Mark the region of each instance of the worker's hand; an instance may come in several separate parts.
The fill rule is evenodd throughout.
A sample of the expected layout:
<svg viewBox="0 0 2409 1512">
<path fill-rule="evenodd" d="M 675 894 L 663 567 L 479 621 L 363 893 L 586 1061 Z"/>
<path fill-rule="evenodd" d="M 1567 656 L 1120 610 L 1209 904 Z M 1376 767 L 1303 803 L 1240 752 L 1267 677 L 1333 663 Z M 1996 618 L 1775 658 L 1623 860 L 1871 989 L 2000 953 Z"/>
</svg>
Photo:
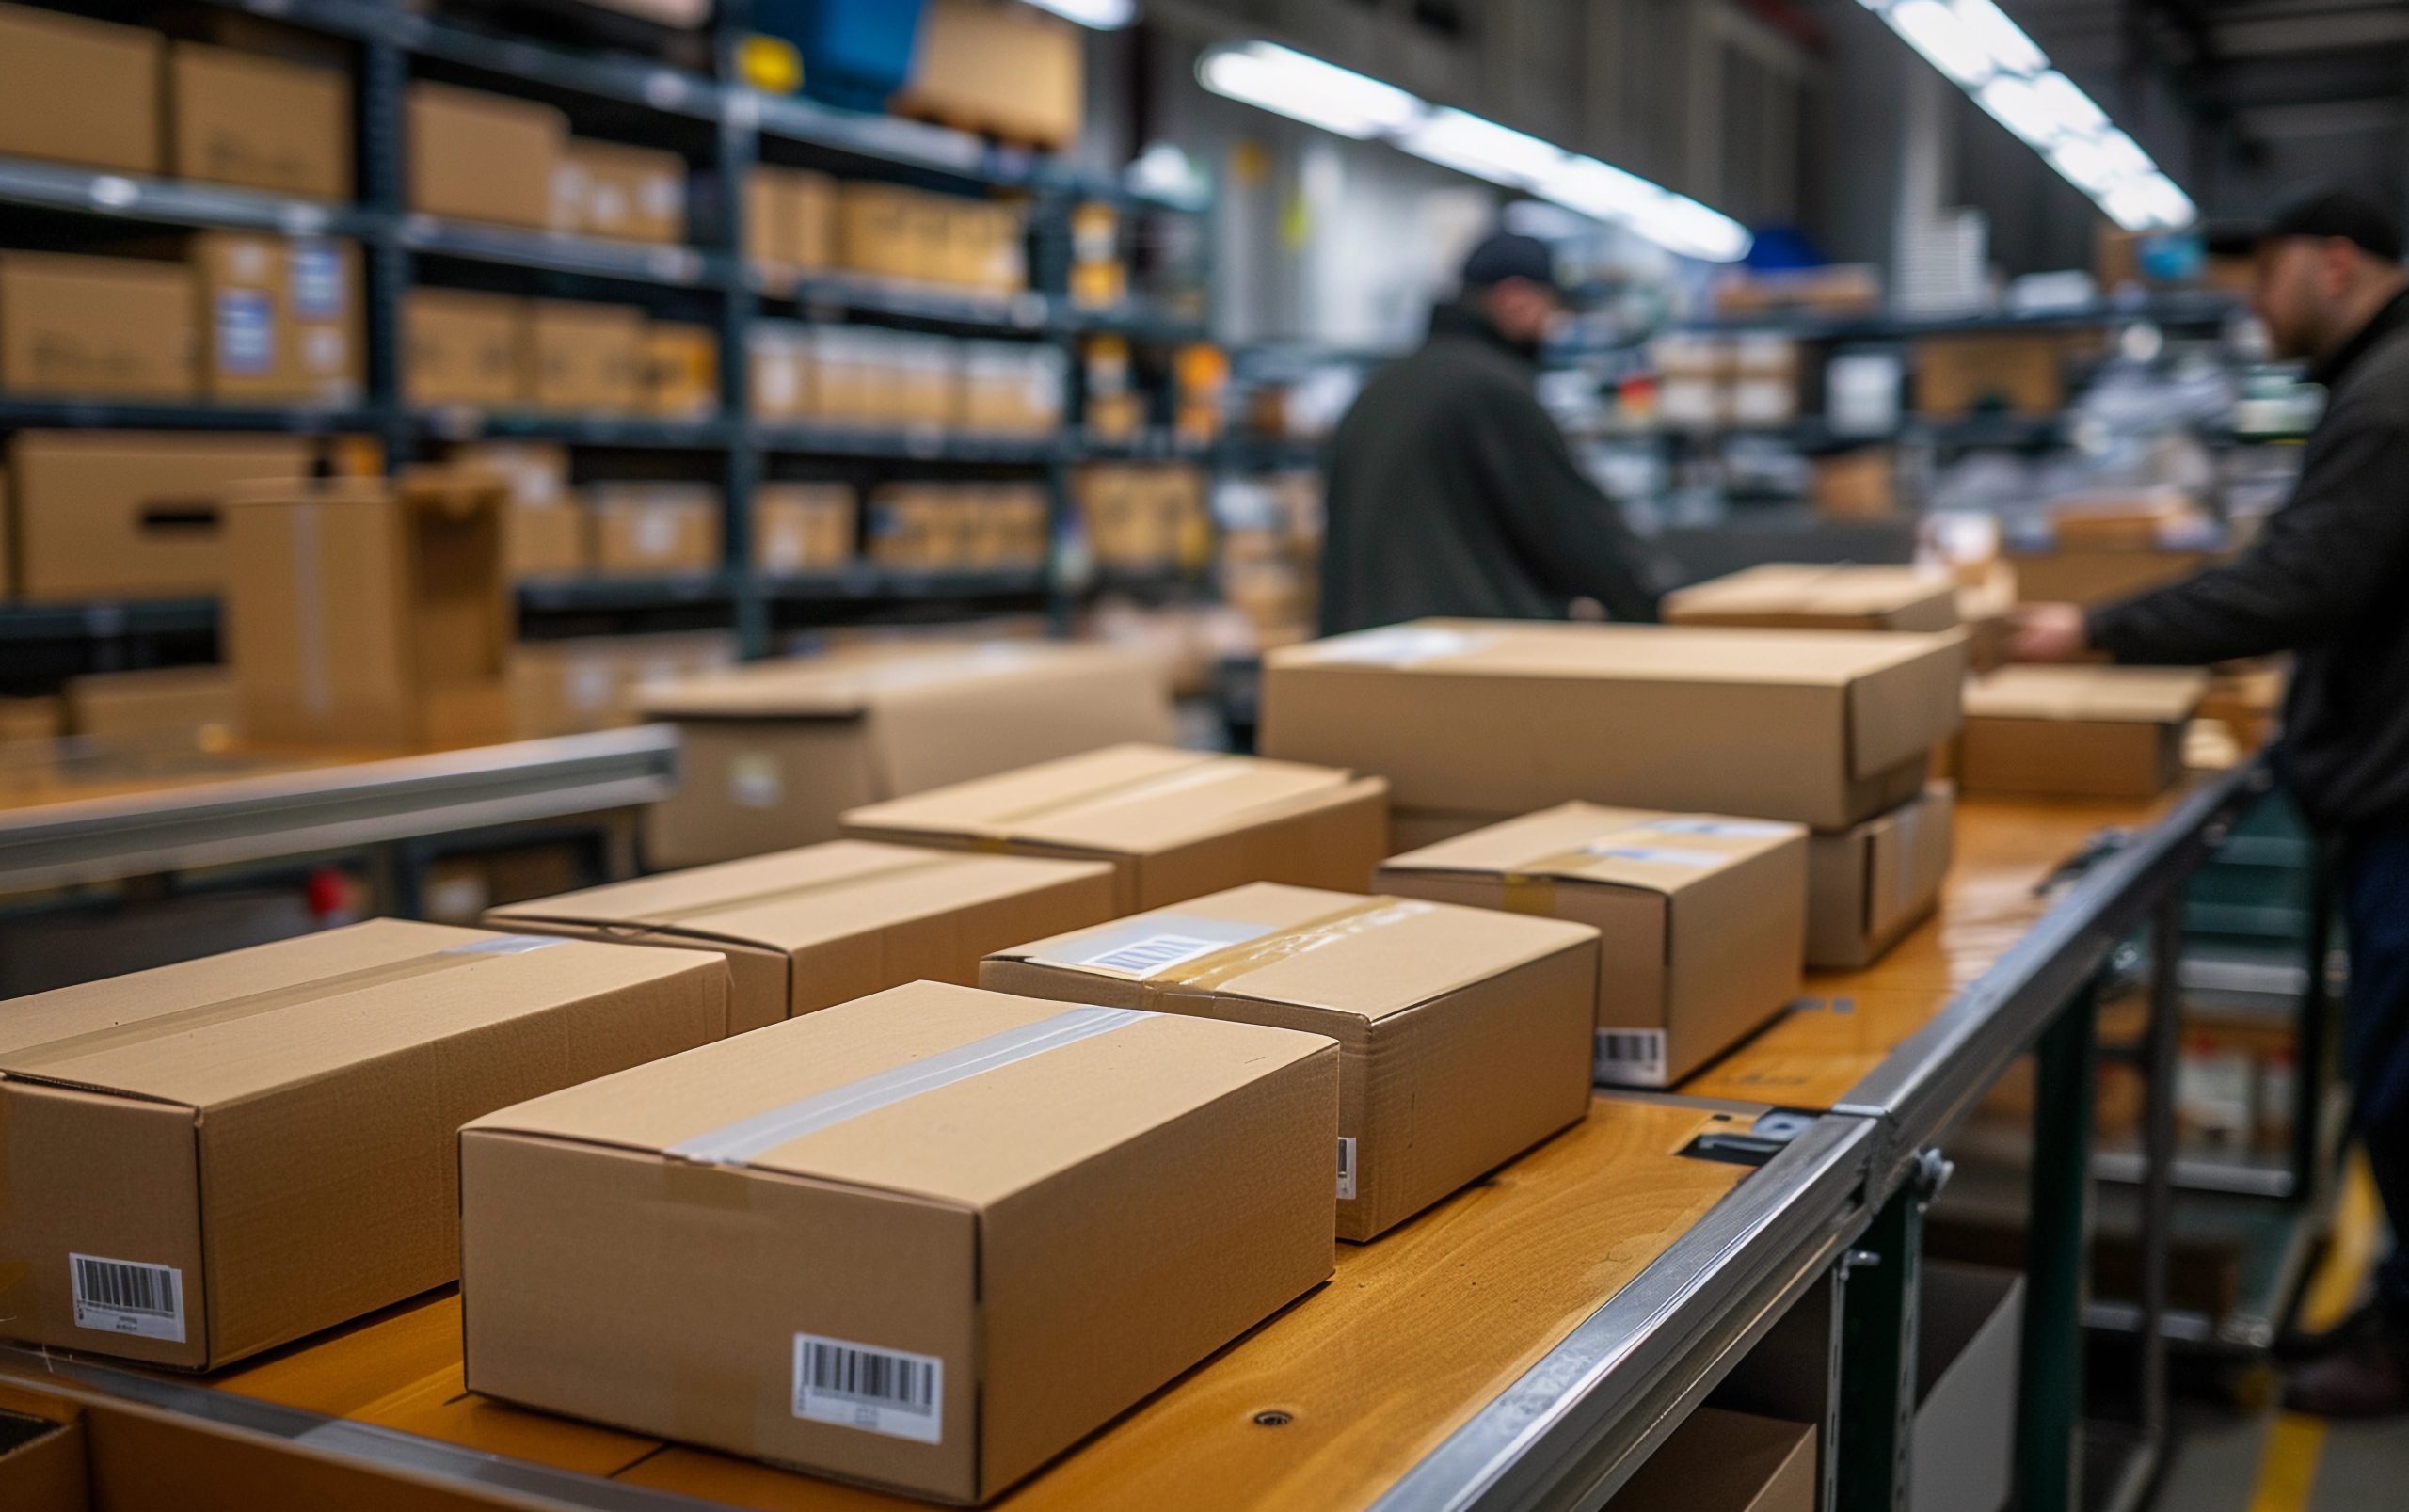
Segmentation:
<svg viewBox="0 0 2409 1512">
<path fill-rule="evenodd" d="M 2011 655 L 2018 661 L 2052 662 L 2071 661 L 2084 656 L 2090 650 L 2083 611 L 2078 605 L 2066 603 L 2044 603 L 2025 606 L 2018 611 Z"/>
</svg>

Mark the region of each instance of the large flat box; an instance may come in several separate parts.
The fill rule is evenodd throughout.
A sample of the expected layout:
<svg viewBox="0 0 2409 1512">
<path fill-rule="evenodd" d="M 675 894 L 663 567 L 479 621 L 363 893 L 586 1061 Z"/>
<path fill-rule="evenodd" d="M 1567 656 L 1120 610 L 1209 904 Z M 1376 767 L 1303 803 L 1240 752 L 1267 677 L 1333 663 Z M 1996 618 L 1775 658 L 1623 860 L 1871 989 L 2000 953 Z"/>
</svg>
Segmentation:
<svg viewBox="0 0 2409 1512">
<path fill-rule="evenodd" d="M 221 1365 L 451 1281 L 457 1268 L 455 1136 L 460 1123 L 501 1106 L 719 1039 L 726 1031 L 728 979 L 721 962 L 693 951 L 648 951 L 382 920 L 15 1000 L 0 1019 L 0 1126 L 13 1200 L 0 1214 L 0 1264 L 9 1277 L 5 1332 L 30 1343 L 199 1370 Z"/>
<path fill-rule="evenodd" d="M 719 491 L 710 485 L 680 483 L 612 483 L 588 485 L 586 503 L 592 518 L 592 569 L 603 575 L 669 575 L 709 572 L 721 566 L 724 508 Z"/>
<path fill-rule="evenodd" d="M 168 732 L 231 731 L 237 720 L 236 698 L 231 677 L 222 666 L 205 665 L 93 674 L 69 678 L 62 689 L 68 724 L 73 734 L 110 740 Z"/>
<path fill-rule="evenodd" d="M 181 40 L 170 44 L 168 72 L 169 167 L 178 178 L 247 187 L 323 200 L 348 201 L 353 198 L 354 169 L 351 87 L 341 70 Z"/>
<path fill-rule="evenodd" d="M 245 492 L 230 506 L 224 647 L 237 682 L 240 722 L 247 738 L 268 741 L 441 748 L 506 741 L 511 732 L 506 661 L 516 625 L 502 552 L 505 489 L 487 473 L 423 470 L 391 480 L 305 481 Z"/>
<path fill-rule="evenodd" d="M 333 406 L 357 404 L 364 389 L 364 346 L 360 331 L 360 256 L 356 243 L 230 231 L 209 231 L 195 237 L 191 250 L 203 331 L 201 378 L 205 397 L 225 404 L 292 404 Z"/>
<path fill-rule="evenodd" d="M 164 39 L 155 31 L 88 19 L 55 10 L 0 5 L 0 153 L 145 174 L 160 170 L 159 89 Z"/>
<path fill-rule="evenodd" d="M 1387 826 L 1386 784 L 1344 771 L 1154 745 L 1122 744 L 852 810 L 843 815 L 844 832 L 854 837 L 947 849 L 1102 860 L 1113 867 L 1117 912 L 1133 913 L 1259 881 L 1352 892 L 1365 885 L 1384 852 Z"/>
<path fill-rule="evenodd" d="M 667 151 L 571 137 L 564 145 L 556 193 L 565 203 L 570 223 L 561 229 L 598 237 L 659 244 L 682 243 L 686 234 L 687 162 L 680 154 Z"/>
<path fill-rule="evenodd" d="M 2019 600 L 2024 603 L 2068 602 L 2089 607 L 2109 603 L 2185 579 L 2214 563 L 2215 555 L 2201 551 L 2166 549 L 2060 549 L 2048 552 L 2018 555 L 2012 558 Z"/>
<path fill-rule="evenodd" d="M 710 950 L 726 956 L 735 981 L 730 1032 L 753 1029 L 918 979 L 977 985 L 981 956 L 1015 944 L 1104 921 L 1115 915 L 1111 867 L 1099 862 L 935 852 L 917 848 L 842 840 L 522 902 L 491 911 L 484 921 L 491 928 Z"/>
<path fill-rule="evenodd" d="M 753 504 L 754 565 L 766 574 L 836 571 L 854 557 L 856 534 L 856 495 L 851 485 L 834 484 L 764 484 L 755 490 Z"/>
<path fill-rule="evenodd" d="M 1946 784 L 1934 784 L 1905 805 L 1841 831 L 1813 833 L 1809 841 L 1806 964 L 1818 969 L 1857 969 L 1872 963 L 1934 911 L 1954 854 L 1954 791 Z"/>
<path fill-rule="evenodd" d="M 23 1390 L 0 1380 L 0 1504 L 17 1512 L 91 1512 L 85 1413 L 73 1403 Z"/>
<path fill-rule="evenodd" d="M 409 85 L 406 112 L 407 189 L 409 208 L 416 213 L 543 230 L 552 228 L 555 213 L 555 180 L 567 139 L 566 118 L 560 110 L 546 104 L 426 81 Z"/>
<path fill-rule="evenodd" d="M 541 410 L 583 413 L 636 413 L 645 409 L 646 321 L 642 308 L 575 301 L 535 300 L 529 319 L 529 402 Z"/>
<path fill-rule="evenodd" d="M 1507 818 L 1574 799 L 1677 812 L 1722 813 L 1839 828 L 1898 804 L 1922 788 L 1931 747 L 1957 728 L 1965 651 L 1957 636 L 1432 620 L 1369 630 L 1274 651 L 1265 659 L 1260 751 L 1273 757 L 1344 767 L 1388 777 L 1395 804 Z"/>
<path fill-rule="evenodd" d="M 1702 1407 L 1694 1410 L 1606 1505 L 1606 1512 L 1817 1512 L 1817 1431 L 1813 1425 Z"/>
<path fill-rule="evenodd" d="M 505 409 L 525 405 L 532 399 L 529 301 L 509 295 L 413 287 L 404 298 L 403 389 L 407 401 L 414 406 L 462 406 Z"/>
<path fill-rule="evenodd" d="M 195 297 L 190 276 L 183 263 L 10 251 L 0 254 L 0 390 L 21 397 L 52 396 L 163 401 L 188 401 L 197 395 Z"/>
<path fill-rule="evenodd" d="M 2002 409 L 2024 416 L 2052 416 L 2065 407 L 2066 342 L 2059 337 L 2044 334 L 1987 334 L 1921 338 L 1913 346 L 1913 382 L 1918 414 L 1933 418 L 1963 418 L 1978 410 Z"/>
<path fill-rule="evenodd" d="M 820 657 L 759 663 L 727 674 L 650 692 L 645 714 L 679 725 L 682 772 L 678 793 L 647 810 L 646 834 L 652 862 L 668 867 L 730 859 L 838 837 L 841 814 L 853 808 L 1123 741 L 1173 742 L 1175 733 L 1164 670 L 1147 657 L 1102 645 L 997 641 L 905 647 L 860 647 Z"/>
<path fill-rule="evenodd" d="M 1946 577 L 1905 566 L 1767 564 L 1676 591 L 1666 597 L 1661 613 L 1667 624 L 1768 629 L 1947 631 L 1959 625 L 1955 585 Z"/>
<path fill-rule="evenodd" d="M 1929 1260 L 1922 1268 L 1916 1371 L 1917 1409 L 1909 1447 L 1908 1512 L 1998 1512 L 2007 1504 L 2014 1473 L 2014 1426 L 2017 1416 L 2024 1295 L 2023 1278 L 2011 1271 Z"/>
<path fill-rule="evenodd" d="M 461 1132 L 464 1370 L 470 1391 L 572 1416 L 953 1503 L 988 1500 L 1331 1274 L 1338 1050 L 1325 1038 L 1250 1025 L 1037 1002 L 948 984 L 917 983 L 829 1009 L 479 1119 Z"/>
<path fill-rule="evenodd" d="M 1778 1013 L 1797 995 L 1807 923 L 1808 839 L 1803 827 L 1779 821 L 1608 808 L 1574 802 L 1388 859 L 1372 883 L 1377 891 L 1579 922 L 1600 931 L 1602 964 L 1594 1004 L 1595 1078 L 1603 1084 L 1661 1088 L 1676 1084 Z"/>
<path fill-rule="evenodd" d="M 304 439 L 277 437 L 124 432 L 20 432 L 9 447 L 9 472 L 18 522 L 20 591 L 29 600 L 211 595 L 224 588 L 227 567 L 224 512 L 227 497 L 241 484 L 303 476 L 311 470 L 311 447 Z"/>
<path fill-rule="evenodd" d="M 1084 98 L 1084 50 L 1077 28 L 1025 8 L 995 5 L 982 0 L 933 0 L 923 14 L 910 77 L 899 100 L 904 109 L 933 115 L 951 124 L 1051 149 L 1068 146 L 1080 134 Z"/>
<path fill-rule="evenodd" d="M 1338 1236 L 1369 1241 L 1585 1115 L 1588 1100 L 1590 1027 L 1599 969 L 1598 932 L 1587 926 L 1419 900 L 1258 883 L 1068 934 L 1024 943 L 988 958 L 981 985 L 1029 996 L 1268 1025 L 1328 1036 L 1340 1045 L 1336 1181 Z"/>
<path fill-rule="evenodd" d="M 2197 669 L 2071 665 L 2013 665 L 1969 683 L 1965 692 L 1966 723 L 1958 752 L 1958 781 L 1967 791 L 2076 797 L 2146 799 L 2171 787 L 2181 774 L 2183 731 L 2207 694 L 2209 675 Z"/>
</svg>

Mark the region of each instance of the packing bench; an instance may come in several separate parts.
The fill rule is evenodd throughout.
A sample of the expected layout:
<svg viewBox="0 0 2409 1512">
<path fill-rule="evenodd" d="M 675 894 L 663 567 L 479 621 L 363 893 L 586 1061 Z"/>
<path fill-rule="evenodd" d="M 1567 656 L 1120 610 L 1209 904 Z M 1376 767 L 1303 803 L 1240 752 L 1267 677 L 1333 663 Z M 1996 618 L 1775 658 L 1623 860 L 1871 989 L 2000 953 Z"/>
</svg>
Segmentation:
<svg viewBox="0 0 2409 1512">
<path fill-rule="evenodd" d="M 2039 1512 L 2082 1504 L 2081 1480 L 2138 1492 L 2164 1444 L 2162 1332 L 2174 1160 L 2173 1086 L 2182 883 L 2272 785 L 2263 766 L 2249 763 L 2145 804 L 1966 798 L 1956 815 L 1958 860 L 1937 915 L 1868 970 L 1811 974 L 1802 1000 L 1748 1042 L 1667 1092 L 1600 1092 L 1587 1120 L 1369 1247 L 1341 1246 L 1335 1279 L 1222 1350 L 995 1504 L 1012 1507 L 1486 1508 L 1595 1505 L 1617 1491 L 1705 1401 L 1820 1424 L 1826 1507 L 1979 1506 L 2015 1484 L 2019 1505 Z M 88 1436 L 99 1503 L 116 1508 L 308 1507 L 849 1508 L 918 1504 L 501 1405 L 463 1392 L 456 1294 L 432 1294 L 213 1376 L 192 1378 L 0 1345 L 0 1406 L 25 1393 Z M 2082 1466 L 2082 1349 L 2098 1001 L 2146 925 L 2153 946 L 2142 1189 L 2144 1411 L 2117 1463 Z M 2026 1050 L 2037 1054 L 2034 1168 L 2015 1413 L 1943 1399 L 1917 1338 L 1995 1350 L 2015 1318 L 1961 1329 L 1924 1309 L 1950 1305 L 1957 1279 L 1922 1266 L 1922 1215 L 1947 1170 L 1935 1148 Z M 1987 1419 L 1999 1441 L 1995 1478 L 1945 1435 Z"/>
</svg>

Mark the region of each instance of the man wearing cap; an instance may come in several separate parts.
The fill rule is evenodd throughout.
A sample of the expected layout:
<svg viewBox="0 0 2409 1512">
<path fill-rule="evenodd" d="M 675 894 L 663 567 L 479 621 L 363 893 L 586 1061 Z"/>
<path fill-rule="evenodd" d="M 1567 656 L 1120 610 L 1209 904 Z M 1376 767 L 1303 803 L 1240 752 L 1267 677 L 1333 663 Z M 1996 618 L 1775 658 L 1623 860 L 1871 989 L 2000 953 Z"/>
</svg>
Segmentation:
<svg viewBox="0 0 2409 1512">
<path fill-rule="evenodd" d="M 2356 1092 L 2355 1119 L 2396 1239 L 2369 1306 L 2334 1333 L 2293 1342 L 2287 1401 L 2297 1409 L 2349 1417 L 2409 1412 L 2409 273 L 2401 265 L 2401 231 L 2381 209 L 2350 193 L 2313 197 L 2246 235 L 2257 264 L 2253 303 L 2279 355 L 2305 359 L 2329 394 L 2323 417 L 2307 442 L 2294 492 L 2241 556 L 2182 582 L 2088 612 L 2072 605 L 2034 605 L 2020 618 L 2016 651 L 2026 660 L 2064 660 L 2098 651 L 2124 662 L 2195 664 L 2289 651 L 2296 657 L 2277 759 L 2307 815 L 2340 841 L 2340 894 L 2353 958 L 2344 1062 Z"/>
<path fill-rule="evenodd" d="M 1547 246 L 1532 237 L 1500 233 L 1476 246 L 1463 266 L 1460 296 L 1436 308 L 1425 344 L 1372 377 L 1340 425 L 1329 451 L 1321 610 L 1323 630 L 1332 633 L 1428 615 L 1494 618 L 1565 618 L 1576 599 L 1591 600 L 1616 620 L 1652 620 L 1665 582 L 1613 505 L 1583 474 L 1559 429 L 1535 395 L 1540 345 L 1564 306 Z"/>
</svg>

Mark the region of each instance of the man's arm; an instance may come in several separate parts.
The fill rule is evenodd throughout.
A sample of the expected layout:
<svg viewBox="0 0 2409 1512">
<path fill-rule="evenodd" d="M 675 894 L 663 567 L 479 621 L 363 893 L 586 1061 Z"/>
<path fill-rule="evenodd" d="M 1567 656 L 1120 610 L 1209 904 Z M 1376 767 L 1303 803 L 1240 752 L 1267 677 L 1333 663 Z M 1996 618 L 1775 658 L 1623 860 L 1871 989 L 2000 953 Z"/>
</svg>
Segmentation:
<svg viewBox="0 0 2409 1512">
<path fill-rule="evenodd" d="M 2298 482 L 2292 501 L 2268 518 L 2260 538 L 2239 559 L 2162 589 L 2090 613 L 2083 627 L 2088 644 L 2121 661 L 2194 664 L 2268 654 L 2314 644 L 2401 590 L 2403 564 L 2409 561 L 2409 429 L 2388 422 L 2357 424 L 2337 438 Z"/>
<path fill-rule="evenodd" d="M 1581 471 L 1561 431 L 1535 396 L 1503 384 L 1480 389 L 1459 416 L 1458 433 L 1521 556 L 1535 578 L 1567 598 L 1594 597 L 1618 621 L 1653 622 L 1669 580 L 1654 549 L 1627 527 L 1616 506 Z"/>
</svg>

